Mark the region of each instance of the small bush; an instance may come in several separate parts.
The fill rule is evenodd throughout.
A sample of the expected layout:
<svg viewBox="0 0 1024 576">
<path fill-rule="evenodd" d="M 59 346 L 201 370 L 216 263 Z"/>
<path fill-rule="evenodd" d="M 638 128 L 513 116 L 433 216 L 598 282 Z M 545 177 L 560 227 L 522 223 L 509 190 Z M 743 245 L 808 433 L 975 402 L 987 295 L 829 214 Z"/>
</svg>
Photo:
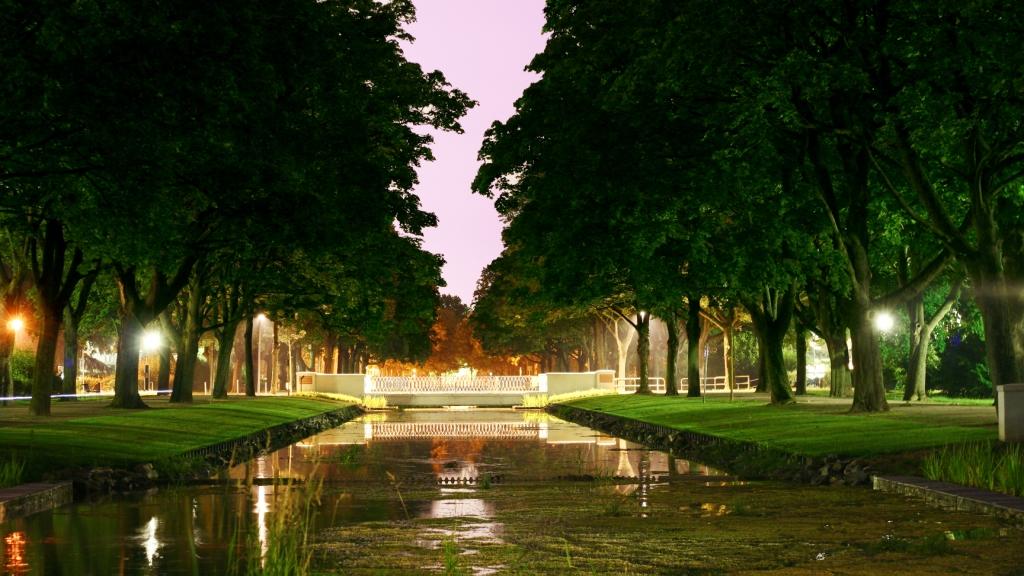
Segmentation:
<svg viewBox="0 0 1024 576">
<path fill-rule="evenodd" d="M 386 396 L 363 396 L 361 403 L 362 406 L 367 409 L 386 409 L 388 405 Z"/>
<path fill-rule="evenodd" d="M 523 402 L 522 406 L 525 408 L 545 408 L 549 403 L 548 394 L 531 394 L 523 396 Z"/>
<path fill-rule="evenodd" d="M 33 377 L 35 360 L 35 354 L 31 351 L 15 349 L 12 354 L 10 360 L 13 383 L 14 382 L 15 396 L 24 396 L 31 394 L 31 386 Z"/>
</svg>

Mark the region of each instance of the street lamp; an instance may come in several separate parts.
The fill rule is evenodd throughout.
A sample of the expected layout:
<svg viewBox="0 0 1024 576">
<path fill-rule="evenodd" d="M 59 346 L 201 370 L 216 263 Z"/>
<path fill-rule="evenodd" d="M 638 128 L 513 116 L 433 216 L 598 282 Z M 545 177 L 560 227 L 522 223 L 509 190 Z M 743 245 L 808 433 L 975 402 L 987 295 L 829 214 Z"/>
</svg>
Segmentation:
<svg viewBox="0 0 1024 576">
<path fill-rule="evenodd" d="M 15 316 L 8 321 L 7 326 L 9 330 L 15 333 L 18 333 L 22 331 L 24 327 L 24 322 L 21 317 Z"/>
<path fill-rule="evenodd" d="M 883 333 L 889 332 L 894 328 L 895 320 L 892 314 L 886 311 L 879 311 L 874 314 L 873 319 L 873 324 L 876 330 Z"/>
</svg>

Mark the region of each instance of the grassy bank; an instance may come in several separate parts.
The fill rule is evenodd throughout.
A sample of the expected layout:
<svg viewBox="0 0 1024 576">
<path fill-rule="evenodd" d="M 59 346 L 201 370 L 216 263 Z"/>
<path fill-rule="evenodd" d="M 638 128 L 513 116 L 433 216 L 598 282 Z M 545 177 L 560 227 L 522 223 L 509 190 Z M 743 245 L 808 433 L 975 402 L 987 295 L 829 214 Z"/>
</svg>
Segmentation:
<svg viewBox="0 0 1024 576">
<path fill-rule="evenodd" d="M 28 480 L 45 469 L 56 470 L 81 466 L 102 466 L 121 467 L 137 463 L 167 460 L 193 450 L 244 437 L 278 425 L 338 410 L 350 404 L 329 400 L 301 398 L 233 398 L 226 400 L 198 400 L 192 405 L 173 405 L 162 399 L 146 399 L 152 408 L 145 410 L 121 410 L 107 408 L 108 399 L 55 404 L 53 418 L 37 418 L 29 416 L 23 407 L 0 408 L 0 448 L 29 463 Z"/>
<path fill-rule="evenodd" d="M 619 395 L 583 399 L 567 403 L 571 406 L 670 427 L 746 442 L 752 442 L 789 453 L 811 456 L 834 454 L 842 456 L 865 457 L 913 452 L 969 441 L 990 441 L 997 437 L 995 411 L 991 406 L 903 405 L 893 406 L 889 412 L 878 414 L 848 414 L 848 405 L 829 402 L 814 402 L 783 406 L 769 406 L 762 400 L 695 399 L 653 396 Z"/>
</svg>

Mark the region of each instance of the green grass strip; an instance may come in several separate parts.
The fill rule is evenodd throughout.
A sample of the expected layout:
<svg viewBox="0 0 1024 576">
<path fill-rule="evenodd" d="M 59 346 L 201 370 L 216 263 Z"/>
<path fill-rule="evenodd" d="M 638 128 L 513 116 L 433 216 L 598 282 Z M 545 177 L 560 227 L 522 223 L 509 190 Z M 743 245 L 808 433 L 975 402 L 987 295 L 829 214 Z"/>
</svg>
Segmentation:
<svg viewBox="0 0 1024 576">
<path fill-rule="evenodd" d="M 699 399 L 628 395 L 589 398 L 568 402 L 567 405 L 684 430 L 755 443 L 801 455 L 820 456 L 831 454 L 856 457 L 908 452 L 969 441 L 992 440 L 998 436 L 990 417 L 991 407 L 970 407 L 933 406 L 926 411 L 896 407 L 890 412 L 874 414 L 852 414 L 846 412 L 846 407 L 834 405 L 796 404 L 781 406 L 769 406 L 762 400 L 728 400 L 717 398 L 703 402 Z M 944 421 L 943 413 L 946 408 L 959 410 L 954 422 Z M 978 411 L 978 418 L 964 417 L 964 409 Z"/>
<path fill-rule="evenodd" d="M 136 411 L 119 411 L 115 414 L 48 421 L 42 418 L 27 425 L 0 428 L 0 447 L 37 459 L 45 458 L 58 467 L 69 467 L 82 465 L 111 466 L 163 460 L 193 450 L 244 437 L 278 425 L 341 409 L 349 404 L 334 401 L 302 398 L 258 398 L 225 400 L 205 404 L 167 407 Z"/>
</svg>

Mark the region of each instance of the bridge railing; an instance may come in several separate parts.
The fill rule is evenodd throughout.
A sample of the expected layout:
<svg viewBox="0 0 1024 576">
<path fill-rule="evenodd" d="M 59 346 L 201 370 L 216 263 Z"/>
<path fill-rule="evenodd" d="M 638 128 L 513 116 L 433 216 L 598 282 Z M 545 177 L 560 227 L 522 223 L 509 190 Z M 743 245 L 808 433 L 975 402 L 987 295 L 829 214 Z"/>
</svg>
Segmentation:
<svg viewBox="0 0 1024 576">
<path fill-rule="evenodd" d="M 539 386 L 535 376 L 483 376 L 467 377 L 425 376 L 408 377 L 400 376 L 380 376 L 372 378 L 367 394 L 378 394 L 471 393 L 534 393 L 539 391 Z"/>
</svg>

